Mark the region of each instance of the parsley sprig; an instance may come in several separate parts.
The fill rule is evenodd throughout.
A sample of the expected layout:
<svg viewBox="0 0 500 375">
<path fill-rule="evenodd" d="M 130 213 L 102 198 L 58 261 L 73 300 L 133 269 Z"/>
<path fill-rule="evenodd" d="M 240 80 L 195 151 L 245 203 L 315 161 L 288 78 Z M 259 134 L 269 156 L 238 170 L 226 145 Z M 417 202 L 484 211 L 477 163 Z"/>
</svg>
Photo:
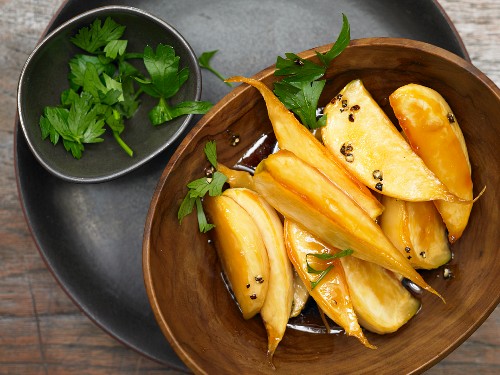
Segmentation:
<svg viewBox="0 0 500 375">
<path fill-rule="evenodd" d="M 207 51 L 202 53 L 198 58 L 198 62 L 201 68 L 208 70 L 221 80 L 225 82 L 225 84 L 231 87 L 233 87 L 231 83 L 226 81 L 226 78 L 218 71 L 212 67 L 211 62 L 211 61 L 214 56 L 218 51 L 219 50 L 215 50 L 211 51 Z"/>
<path fill-rule="evenodd" d="M 202 205 L 202 199 L 207 193 L 211 196 L 216 196 L 222 194 L 222 190 L 224 185 L 227 180 L 226 176 L 217 170 L 217 154 L 215 141 L 210 141 L 205 145 L 204 150 L 205 156 L 215 171 L 207 176 L 195 180 L 187 184 L 188 192 L 182 202 L 178 211 L 178 219 L 180 224 L 183 218 L 191 213 L 196 206 L 198 223 L 200 232 L 205 233 L 212 229 L 214 225 L 208 223 Z"/>
<path fill-rule="evenodd" d="M 334 266 L 332 262 L 326 269 L 322 270 L 318 270 L 312 267 L 309 262 L 308 257 L 311 256 L 321 260 L 329 261 L 350 255 L 354 252 L 350 249 L 346 249 L 335 254 L 325 253 L 321 253 L 317 254 L 313 253 L 308 253 L 306 256 L 307 269 L 308 273 L 319 274 L 319 277 L 315 281 L 311 281 L 311 289 L 313 289 L 320 284 L 323 279 L 331 270 Z"/>
<path fill-rule="evenodd" d="M 350 41 L 350 26 L 347 17 L 343 13 L 343 25 L 335 43 L 329 51 L 325 53 L 315 52 L 321 64 L 318 64 L 304 59 L 293 53 L 286 53 L 285 58 L 278 56 L 276 63 L 275 75 L 283 77 L 282 80 L 274 84 L 274 93 L 290 111 L 294 112 L 299 118 L 303 125 L 310 129 L 314 129 L 325 125 L 326 119 L 324 116 L 318 120 L 316 116 L 316 111 L 319 99 L 325 85 L 325 80 L 320 80 L 324 76 L 330 63 L 347 47 Z"/>
<path fill-rule="evenodd" d="M 150 76 L 149 80 L 137 78 L 143 90 L 152 97 L 159 98 L 159 102 L 149 113 L 149 118 L 153 125 L 159 125 L 176 117 L 187 114 L 204 114 L 212 107 L 211 103 L 204 101 L 188 101 L 182 102 L 174 106 L 169 105 L 168 100 L 176 94 L 189 77 L 189 71 L 187 68 L 179 69 L 180 57 L 175 55 L 173 47 L 160 44 L 155 52 L 151 47 L 147 46 L 144 51 L 144 63 Z"/>
<path fill-rule="evenodd" d="M 126 28 L 109 17 L 103 22 L 99 18 L 88 26 L 80 29 L 70 40 L 85 53 L 78 53 L 69 62 L 69 88 L 61 94 L 61 101 L 58 106 L 45 108 L 39 122 L 43 139 L 48 138 L 55 146 L 61 139 L 65 148 L 77 159 L 81 159 L 85 144 L 103 142 L 102 134 L 109 128 L 118 144 L 129 156 L 133 156 L 133 151 L 121 137 L 125 127 L 125 120 L 132 118 L 141 104 L 140 97 L 144 93 L 159 99 L 159 103 L 148 114 L 153 125 L 159 125 L 179 116 L 190 114 L 205 114 L 213 105 L 208 102 L 186 101 L 173 106 L 170 102 L 189 77 L 189 72 L 187 68 L 180 69 L 180 60 L 171 46 L 159 44 L 156 50 L 147 45 L 142 53 L 127 53 L 128 41 L 122 38 Z M 150 77 L 145 77 L 129 60 L 141 58 Z"/>
</svg>

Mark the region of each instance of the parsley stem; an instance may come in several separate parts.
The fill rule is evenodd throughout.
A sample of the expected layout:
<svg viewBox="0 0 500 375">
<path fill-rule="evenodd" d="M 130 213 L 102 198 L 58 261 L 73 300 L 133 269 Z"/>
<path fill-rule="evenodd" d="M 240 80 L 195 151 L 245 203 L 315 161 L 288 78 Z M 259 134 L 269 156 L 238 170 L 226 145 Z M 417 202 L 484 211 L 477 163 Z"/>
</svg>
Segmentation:
<svg viewBox="0 0 500 375">
<path fill-rule="evenodd" d="M 115 139 L 117 142 L 126 153 L 131 157 L 133 156 L 133 150 L 123 141 L 118 133 L 119 132 L 113 132 L 113 135 Z"/>
<path fill-rule="evenodd" d="M 124 59 L 143 59 L 144 55 L 143 53 L 125 53 L 123 56 Z"/>
<path fill-rule="evenodd" d="M 220 79 L 227 85 L 230 87 L 233 87 L 231 83 L 226 81 L 225 82 L 226 78 L 225 77 L 221 75 L 218 71 L 210 67 L 204 66 L 200 66 L 200 67 L 205 69 L 209 71 L 215 75 Z"/>
</svg>

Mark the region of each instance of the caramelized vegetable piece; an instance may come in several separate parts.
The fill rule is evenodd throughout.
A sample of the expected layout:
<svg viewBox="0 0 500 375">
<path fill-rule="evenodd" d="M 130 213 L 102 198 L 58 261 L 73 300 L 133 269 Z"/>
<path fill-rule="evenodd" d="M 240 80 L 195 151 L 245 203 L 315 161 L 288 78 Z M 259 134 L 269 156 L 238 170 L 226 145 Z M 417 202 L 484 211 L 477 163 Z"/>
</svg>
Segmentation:
<svg viewBox="0 0 500 375">
<path fill-rule="evenodd" d="M 294 270 L 293 286 L 294 291 L 293 298 L 292 310 L 290 316 L 291 317 L 297 317 L 301 313 L 305 306 L 309 298 L 309 293 L 304 283 L 296 271 Z"/>
<path fill-rule="evenodd" d="M 387 238 L 379 227 L 365 212 L 318 171 L 288 151 L 280 150 L 263 161 L 258 165 L 254 177 L 255 188 L 270 204 L 286 218 L 297 222 L 310 232 L 332 247 L 344 250 L 349 249 L 354 250 L 353 256 L 373 262 L 402 275 L 423 288 L 439 296 L 437 292 L 425 282 L 421 276 L 415 271 L 408 261 L 393 245 Z"/>
<path fill-rule="evenodd" d="M 360 324 L 365 328 L 374 333 L 383 334 L 391 333 L 396 331 L 410 320 L 418 311 L 421 305 L 419 300 L 413 296 L 402 284 L 399 278 L 393 273 L 373 263 L 364 261 L 351 256 L 340 259 L 344 268 L 352 299 L 354 308 Z"/>
<path fill-rule="evenodd" d="M 465 200 L 473 200 L 473 186 L 471 176 L 471 170 L 464 138 L 457 121 L 451 109 L 443 97 L 434 90 L 420 85 L 410 84 L 400 88 L 390 95 L 390 103 L 399 122 L 412 148 L 423 160 L 429 168 L 447 187 L 451 193 Z M 473 204 L 453 203 L 442 201 L 436 201 L 435 203 L 449 231 L 449 239 L 452 243 L 460 238 L 467 224 Z"/>
<path fill-rule="evenodd" d="M 280 148 L 292 151 L 300 158 L 317 168 L 323 174 L 344 193 L 354 200 L 361 207 L 365 210 L 373 220 L 380 215 L 383 209 L 381 205 L 368 189 L 350 174 L 330 153 L 296 118 L 293 113 L 289 111 L 266 85 L 259 81 L 242 77 L 232 77 L 228 82 L 244 82 L 253 86 L 259 90 L 265 100 L 270 120 Z"/>
<path fill-rule="evenodd" d="M 214 231 L 216 248 L 225 274 L 245 320 L 260 312 L 266 298 L 269 282 L 269 263 L 266 248 L 259 230 L 253 220 L 245 210 L 232 199 L 226 196 L 206 197 L 204 204 L 205 209 L 215 227 Z"/>
<path fill-rule="evenodd" d="M 308 257 L 307 254 L 312 254 L 331 253 L 331 249 L 323 247 L 319 242 L 315 242 L 312 236 L 298 225 L 289 220 L 285 220 L 285 237 L 286 245 L 289 257 L 293 264 L 295 269 L 319 307 L 323 312 L 345 330 L 348 335 L 355 337 L 368 348 L 376 348 L 368 342 L 359 324 L 352 304 L 350 295 L 343 268 L 339 259 L 333 260 L 333 266 L 315 287 L 313 290 L 311 287 L 311 282 L 317 282 L 319 275 L 317 274 L 308 272 L 308 263 L 314 262 L 314 257 Z M 324 270 L 329 265 L 322 265 Z"/>
<path fill-rule="evenodd" d="M 434 269 L 448 262 L 451 258 L 451 252 L 449 248 L 446 232 L 446 228 L 436 208 L 432 202 L 407 202 L 386 196 L 382 196 L 382 202 L 385 207 L 384 213 L 379 219 L 379 223 L 383 231 L 395 246 L 403 255 L 407 257 L 414 268 L 423 269 Z"/>
<path fill-rule="evenodd" d="M 409 146 L 383 111 L 373 99 L 360 80 L 354 80 L 346 85 L 335 99 L 327 105 L 324 112 L 327 116 L 327 124 L 322 130 L 322 136 L 324 144 L 341 163 L 356 177 L 370 188 L 383 194 L 408 201 L 423 201 L 436 200 L 455 201 L 459 199 L 449 192 L 446 187 L 426 166 L 420 157 Z"/>
<path fill-rule="evenodd" d="M 364 261 L 353 256 L 347 256 L 339 259 L 344 271 L 352 302 L 359 324 L 374 333 L 383 334 L 395 332 L 416 314 L 420 306 L 420 301 L 411 295 L 398 278 L 391 272 L 373 263 Z M 293 235 L 301 249 L 322 253 L 323 252 L 333 253 L 337 251 L 331 248 L 296 224 L 285 225 L 286 230 Z"/>
<path fill-rule="evenodd" d="M 267 250 L 269 265 L 268 289 L 266 298 L 260 312 L 268 334 L 268 355 L 272 358 L 273 354 L 284 335 L 292 306 L 293 298 L 293 277 L 292 266 L 288 258 L 283 237 L 283 226 L 275 210 L 255 192 L 244 188 L 237 189 L 233 188 L 225 191 L 223 195 L 231 198 L 243 208 L 252 218 L 259 230 Z"/>
<path fill-rule="evenodd" d="M 227 177 L 227 181 L 231 188 L 247 188 L 255 191 L 251 174 L 245 171 L 243 171 L 232 169 L 218 162 L 217 166 L 217 170 L 223 174 Z"/>
</svg>

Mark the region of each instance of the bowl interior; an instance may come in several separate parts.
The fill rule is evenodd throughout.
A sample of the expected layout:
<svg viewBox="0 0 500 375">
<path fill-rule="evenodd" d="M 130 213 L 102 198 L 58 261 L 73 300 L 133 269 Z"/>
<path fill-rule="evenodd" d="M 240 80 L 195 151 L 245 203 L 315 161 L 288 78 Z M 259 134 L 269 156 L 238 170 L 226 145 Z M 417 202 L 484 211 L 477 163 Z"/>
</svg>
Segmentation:
<svg viewBox="0 0 500 375">
<path fill-rule="evenodd" d="M 500 288 L 496 278 L 499 273 L 498 232 L 494 223 L 498 222 L 498 207 L 494 190 L 498 184 L 499 156 L 495 149 L 499 141 L 497 121 L 500 115 L 500 94 L 498 88 L 481 73 L 465 61 L 439 48 L 417 42 L 392 39 L 366 39 L 353 42 L 334 62 L 327 74 L 328 83 L 322 99 L 323 105 L 353 78 L 361 78 L 378 103 L 390 114 L 387 96 L 397 88 L 408 83 L 418 83 L 434 88 L 444 96 L 454 111 L 464 133 L 472 166 L 475 196 L 485 185 L 489 189 L 474 205 L 468 228 L 462 238 L 452 247 L 454 258 L 449 266 L 455 277 L 445 281 L 441 270 L 423 272 L 427 281 L 445 297 L 446 305 L 431 294 L 424 294 L 422 310 L 406 325 L 394 334 L 383 336 L 367 333 L 370 342 L 378 346 L 377 350 L 366 349 L 355 339 L 342 334 L 336 335 L 313 334 L 288 329 L 274 356 L 275 371 L 268 363 L 266 357 L 267 340 L 265 330 L 259 316 L 246 322 L 229 295 L 221 276 L 221 269 L 209 235 L 199 234 L 195 215 L 189 215 L 180 226 L 176 215 L 180 203 L 186 192 L 186 183 L 201 176 L 207 164 L 202 149 L 208 140 L 217 140 L 219 162 L 233 166 L 255 141 L 272 130 L 263 100 L 257 90 L 247 86 L 240 86 L 215 106 L 186 137 L 166 167 L 153 198 L 146 224 L 143 252 L 144 273 L 148 295 L 160 327 L 180 357 L 195 373 L 226 373 L 237 369 L 243 373 L 285 374 L 338 372 L 345 373 L 419 373 L 441 359 L 467 338 L 486 318 L 500 299 Z M 274 80 L 272 67 L 256 75 L 269 86 Z M 231 137 L 238 134 L 241 141 L 236 147 L 231 146 Z M 308 50 L 302 55 L 313 59 L 314 53 Z M 316 49 L 325 52 L 327 46 Z"/>
<path fill-rule="evenodd" d="M 171 45 L 180 57 L 180 66 L 189 68 L 190 74 L 189 78 L 173 99 L 174 103 L 186 100 L 198 100 L 201 93 L 201 81 L 199 68 L 194 53 L 189 45 L 177 31 L 163 21 L 140 10 L 130 7 L 111 6 L 96 9 L 83 14 L 69 21 L 49 35 L 39 44 L 28 60 L 23 70 L 19 84 L 18 103 L 21 126 L 31 149 L 43 166 L 56 175 L 67 180 L 79 182 L 97 182 L 117 177 L 138 167 L 163 150 L 175 140 L 187 126 L 192 115 L 178 117 L 166 124 L 154 126 L 149 122 L 148 112 L 158 101 L 146 95 L 141 96 L 141 107 L 131 119 L 125 121 L 125 129 L 121 136 L 126 143 L 134 150 L 134 156 L 130 157 L 124 152 L 113 138 L 111 131 L 107 129 L 102 143 L 86 145 L 82 159 L 76 160 L 59 144 L 55 146 L 48 140 L 42 140 L 39 125 L 39 120 L 46 106 L 55 106 L 59 104 L 62 91 L 69 88 L 68 76 L 70 59 L 76 54 L 86 54 L 70 42 L 70 38 L 82 27 L 90 25 L 97 17 L 103 22 L 108 16 L 127 29 L 122 38 L 128 40 L 127 52 L 142 53 L 147 45 L 155 49 L 159 43 Z M 144 64 L 139 60 L 129 60 L 145 74 Z"/>
</svg>

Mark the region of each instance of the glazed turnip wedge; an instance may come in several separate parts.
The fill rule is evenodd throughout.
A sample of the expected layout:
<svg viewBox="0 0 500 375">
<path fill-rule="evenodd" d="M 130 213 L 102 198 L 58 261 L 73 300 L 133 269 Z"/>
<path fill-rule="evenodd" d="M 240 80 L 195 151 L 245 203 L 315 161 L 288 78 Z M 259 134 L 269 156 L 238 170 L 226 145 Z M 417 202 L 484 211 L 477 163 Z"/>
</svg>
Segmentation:
<svg viewBox="0 0 500 375">
<path fill-rule="evenodd" d="M 430 88 L 415 84 L 410 84 L 399 88 L 389 96 L 391 106 L 413 150 L 419 155 L 429 168 L 447 187 L 453 194 L 463 199 L 471 201 L 473 197 L 473 185 L 471 177 L 471 168 L 464 138 L 457 119 L 445 99 L 437 92 Z M 435 201 L 435 204 L 443 219 L 449 232 L 448 238 L 452 243 L 460 238 L 468 222 L 473 203 L 465 204 L 442 201 Z"/>
<path fill-rule="evenodd" d="M 376 347 L 370 344 L 359 325 L 357 316 L 354 309 L 345 273 L 340 259 L 334 259 L 329 261 L 330 265 L 318 261 L 321 266 L 325 267 L 324 273 L 319 274 L 310 272 L 310 264 L 314 261 L 314 257 L 308 257 L 308 255 L 322 255 L 327 254 L 333 256 L 340 251 L 335 251 L 325 252 L 325 247 L 320 246 L 312 241 L 308 233 L 302 229 L 299 225 L 292 221 L 286 219 L 284 226 L 284 233 L 287 251 L 289 257 L 307 289 L 323 313 L 345 330 L 346 334 L 356 337 L 362 344 L 371 349 L 376 349 Z"/>
<path fill-rule="evenodd" d="M 383 207 L 367 188 L 346 171 L 332 156 L 328 150 L 309 132 L 283 104 L 266 85 L 259 81 L 249 78 L 237 76 L 226 80 L 229 82 L 243 82 L 253 86 L 259 91 L 265 100 L 270 120 L 280 148 L 290 150 L 303 160 L 307 160 L 312 164 L 345 194 L 351 198 L 361 207 L 364 209 L 373 220 L 382 213 Z"/>
<path fill-rule="evenodd" d="M 382 194 L 408 201 L 418 201 L 441 200 L 453 202 L 462 200 L 451 193 L 426 165 L 423 161 L 412 149 L 363 85 L 362 81 L 358 79 L 347 84 L 334 99 L 326 106 L 324 111 L 327 117 L 327 124 L 322 129 L 321 135 L 325 145 L 340 163 L 365 185 Z"/>
<path fill-rule="evenodd" d="M 409 263 L 407 259 L 398 251 L 385 235 L 380 228 L 362 209 L 343 193 L 315 168 L 303 161 L 288 150 L 281 150 L 261 162 L 255 171 L 254 182 L 256 190 L 279 212 L 285 217 L 300 224 L 306 229 L 330 246 L 343 250 L 350 249 L 354 251 L 352 255 L 364 260 L 375 263 L 407 278 L 424 289 L 442 298 L 421 276 Z"/>
</svg>

